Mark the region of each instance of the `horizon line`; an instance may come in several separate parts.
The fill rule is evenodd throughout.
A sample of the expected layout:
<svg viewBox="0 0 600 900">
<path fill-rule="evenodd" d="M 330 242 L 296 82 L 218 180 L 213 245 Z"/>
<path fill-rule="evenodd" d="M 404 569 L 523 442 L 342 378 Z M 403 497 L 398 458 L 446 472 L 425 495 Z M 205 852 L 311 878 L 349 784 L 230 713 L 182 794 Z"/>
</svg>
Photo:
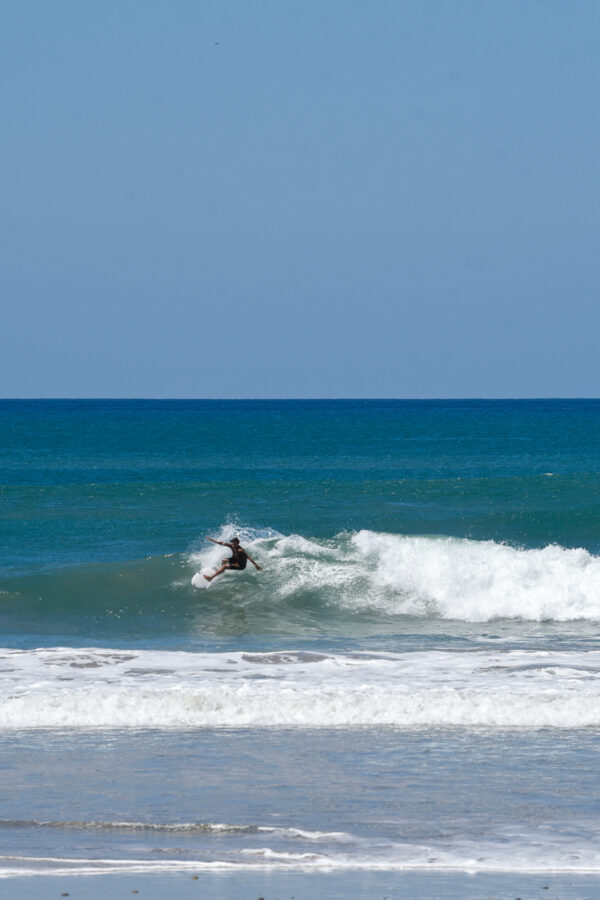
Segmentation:
<svg viewBox="0 0 600 900">
<path fill-rule="evenodd" d="M 421 397 L 375 396 L 364 397 L 346 396 L 324 396 L 270 397 L 176 397 L 130 396 L 124 397 L 100 396 L 0 397 L 0 402 L 143 402 L 315 402 L 358 402 L 391 401 L 397 402 L 480 401 L 498 402 L 511 401 L 537 401 L 600 400 L 599 396 L 592 395 L 546 396 L 485 396 L 433 396 Z"/>
</svg>

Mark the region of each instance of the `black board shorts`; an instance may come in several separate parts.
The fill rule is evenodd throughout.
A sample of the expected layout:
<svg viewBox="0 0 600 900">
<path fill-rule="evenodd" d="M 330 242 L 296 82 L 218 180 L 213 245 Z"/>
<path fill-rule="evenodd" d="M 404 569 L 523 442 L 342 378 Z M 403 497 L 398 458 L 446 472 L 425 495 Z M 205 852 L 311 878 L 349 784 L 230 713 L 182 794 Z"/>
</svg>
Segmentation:
<svg viewBox="0 0 600 900">
<path fill-rule="evenodd" d="M 242 570 L 246 568 L 247 563 L 247 559 L 243 559 L 237 562 L 228 562 L 228 568 L 234 570 Z"/>
</svg>

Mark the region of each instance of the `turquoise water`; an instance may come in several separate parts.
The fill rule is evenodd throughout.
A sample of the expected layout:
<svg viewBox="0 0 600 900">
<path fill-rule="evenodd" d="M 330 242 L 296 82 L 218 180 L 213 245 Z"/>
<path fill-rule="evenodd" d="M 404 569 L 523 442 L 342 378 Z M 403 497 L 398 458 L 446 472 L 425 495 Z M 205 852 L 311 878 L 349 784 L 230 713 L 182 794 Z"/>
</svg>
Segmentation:
<svg viewBox="0 0 600 900">
<path fill-rule="evenodd" d="M 37 571 L 41 568 L 186 552 L 202 535 L 232 521 L 257 528 L 328 538 L 344 531 L 366 528 L 405 534 L 439 534 L 539 547 L 552 542 L 599 551 L 600 401 L 579 401 L 185 401 L 29 401 L 0 402 L 0 469 L 2 496 L 0 562 L 4 568 Z"/>
<path fill-rule="evenodd" d="M 120 860 L 118 871 L 215 867 L 443 869 L 600 872 L 598 806 L 593 789 L 600 707 L 600 401 L 0 401 L 0 758 L 12 775 L 0 809 L 3 872 L 106 870 L 108 860 Z M 264 570 L 226 573 L 200 592 L 191 585 L 193 573 L 215 566 L 224 554 L 204 537 L 228 539 L 236 533 Z"/>
</svg>

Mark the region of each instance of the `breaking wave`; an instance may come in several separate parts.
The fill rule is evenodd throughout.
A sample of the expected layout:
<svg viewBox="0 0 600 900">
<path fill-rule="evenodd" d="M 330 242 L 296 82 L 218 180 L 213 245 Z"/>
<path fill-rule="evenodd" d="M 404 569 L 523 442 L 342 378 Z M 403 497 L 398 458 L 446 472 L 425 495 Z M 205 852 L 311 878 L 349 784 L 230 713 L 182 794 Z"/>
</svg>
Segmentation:
<svg viewBox="0 0 600 900">
<path fill-rule="evenodd" d="M 252 586 L 262 600 L 266 595 L 281 604 L 311 600 L 315 606 L 338 606 L 347 611 L 360 612 L 368 610 L 394 616 L 431 617 L 477 622 L 504 619 L 539 621 L 600 620 L 600 559 L 583 549 L 566 549 L 554 544 L 541 549 L 520 549 L 492 541 L 485 542 L 445 537 L 418 537 L 362 531 L 328 540 L 309 539 L 298 535 L 251 539 L 249 543 L 266 570 Z M 190 562 L 201 568 L 214 564 L 224 553 L 218 546 L 193 555 Z M 228 587 L 239 575 L 226 573 Z"/>
<path fill-rule="evenodd" d="M 74 635 L 118 645 L 121 640 L 170 635 L 229 634 L 349 634 L 354 626 L 393 631 L 396 623 L 415 621 L 414 630 L 427 620 L 479 623 L 501 620 L 531 622 L 600 622 L 600 558 L 584 550 L 551 545 L 538 549 L 522 549 L 500 543 L 447 537 L 409 536 L 364 530 L 324 539 L 279 534 L 270 530 L 236 529 L 244 545 L 264 570 L 257 573 L 251 565 L 243 572 L 226 572 L 213 582 L 209 591 L 198 592 L 190 583 L 195 572 L 214 568 L 228 551 L 208 543 L 190 553 L 119 563 L 77 567 L 0 580 L 0 627 L 6 635 L 36 630 L 37 634 L 58 635 L 56 643 L 70 643 Z M 220 531 L 222 540 L 233 536 L 230 525 Z"/>
</svg>

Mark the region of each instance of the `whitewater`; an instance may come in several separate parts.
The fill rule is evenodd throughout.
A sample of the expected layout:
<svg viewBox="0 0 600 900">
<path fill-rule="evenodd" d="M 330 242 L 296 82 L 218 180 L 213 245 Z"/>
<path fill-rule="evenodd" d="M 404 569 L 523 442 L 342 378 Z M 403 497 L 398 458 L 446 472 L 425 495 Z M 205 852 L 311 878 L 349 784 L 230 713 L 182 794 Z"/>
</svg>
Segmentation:
<svg viewBox="0 0 600 900">
<path fill-rule="evenodd" d="M 0 651 L 0 728 L 65 727 L 90 728 L 323 727 L 383 726 L 410 727 L 567 728 L 600 727 L 600 652 L 447 652 L 431 651 L 396 654 L 353 653 L 332 655 L 298 651 L 209 654 L 161 651 L 122 652 L 104 649 L 55 648 L 32 651 Z"/>
</svg>

